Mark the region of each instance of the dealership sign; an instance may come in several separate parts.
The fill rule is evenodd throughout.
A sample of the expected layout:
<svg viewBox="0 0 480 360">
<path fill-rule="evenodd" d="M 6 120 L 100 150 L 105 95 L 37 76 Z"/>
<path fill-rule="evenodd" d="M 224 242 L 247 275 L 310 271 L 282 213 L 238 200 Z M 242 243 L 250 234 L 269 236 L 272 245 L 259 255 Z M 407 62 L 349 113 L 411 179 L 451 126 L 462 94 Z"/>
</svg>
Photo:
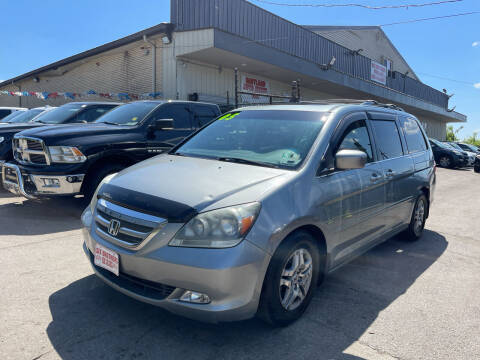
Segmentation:
<svg viewBox="0 0 480 360">
<path fill-rule="evenodd" d="M 242 75 L 241 91 L 268 95 L 270 92 L 270 83 L 266 80 L 250 76 Z M 262 96 L 256 95 L 241 94 L 242 101 L 249 103 L 262 103 L 269 102 L 267 98 Z"/>
<path fill-rule="evenodd" d="M 375 62 L 376 61 L 371 61 L 371 80 L 380 83 L 384 85 L 386 85 L 387 72 L 387 68 L 379 63 Z"/>
</svg>

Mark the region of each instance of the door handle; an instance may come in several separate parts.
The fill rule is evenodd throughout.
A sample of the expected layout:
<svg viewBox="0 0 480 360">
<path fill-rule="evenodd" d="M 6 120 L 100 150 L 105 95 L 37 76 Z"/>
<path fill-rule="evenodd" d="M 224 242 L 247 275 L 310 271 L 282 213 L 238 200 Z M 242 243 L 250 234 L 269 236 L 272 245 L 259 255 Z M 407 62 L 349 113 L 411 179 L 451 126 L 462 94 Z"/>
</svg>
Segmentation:
<svg viewBox="0 0 480 360">
<path fill-rule="evenodd" d="M 371 178 L 370 176 L 370 181 L 373 183 L 378 181 L 379 179 L 380 181 L 380 175 L 376 173 L 372 173 Z"/>
<path fill-rule="evenodd" d="M 392 170 L 392 169 L 388 169 L 390 170 L 387 170 L 385 174 L 387 178 L 388 177 L 392 177 L 396 174 L 395 171 Z"/>
</svg>

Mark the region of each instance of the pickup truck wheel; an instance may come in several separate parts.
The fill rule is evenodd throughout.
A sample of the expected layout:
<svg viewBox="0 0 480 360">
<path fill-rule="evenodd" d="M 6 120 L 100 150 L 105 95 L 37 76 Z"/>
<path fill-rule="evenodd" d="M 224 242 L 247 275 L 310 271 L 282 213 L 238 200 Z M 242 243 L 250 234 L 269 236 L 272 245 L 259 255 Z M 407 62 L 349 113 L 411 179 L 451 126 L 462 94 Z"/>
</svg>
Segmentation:
<svg viewBox="0 0 480 360">
<path fill-rule="evenodd" d="M 426 196 L 422 194 L 417 199 L 411 217 L 411 221 L 408 228 L 405 232 L 403 238 L 408 241 L 416 241 L 422 236 L 425 225 L 428 209 L 429 204 Z"/>
<path fill-rule="evenodd" d="M 314 238 L 308 232 L 300 231 L 289 235 L 279 247 L 272 258 L 265 277 L 258 311 L 257 315 L 265 321 L 275 326 L 286 326 L 300 318 L 310 303 L 320 274 L 320 254 Z"/>
<path fill-rule="evenodd" d="M 89 175 L 88 173 L 86 177 L 83 186 L 82 193 L 84 194 L 85 200 L 90 201 L 98 186 L 103 179 L 107 176 L 123 170 L 126 167 L 118 164 L 109 164 L 105 165 L 101 165 L 90 170 Z"/>
</svg>

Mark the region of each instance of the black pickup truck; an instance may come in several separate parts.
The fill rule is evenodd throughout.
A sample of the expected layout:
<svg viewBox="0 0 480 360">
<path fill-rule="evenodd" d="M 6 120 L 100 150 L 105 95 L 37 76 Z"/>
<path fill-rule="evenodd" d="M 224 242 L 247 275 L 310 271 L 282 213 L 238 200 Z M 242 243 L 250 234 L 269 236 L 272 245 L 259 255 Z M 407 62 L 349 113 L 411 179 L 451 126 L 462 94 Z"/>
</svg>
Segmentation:
<svg viewBox="0 0 480 360">
<path fill-rule="evenodd" d="M 122 103 L 104 102 L 72 102 L 56 108 L 35 108 L 30 110 L 19 116 L 10 123 L 0 126 L 0 171 L 2 162 L 13 160 L 12 145 L 12 139 L 14 135 L 22 131 L 38 127 L 65 124 L 76 124 L 92 122 L 104 114 Z M 19 121 L 19 118 L 25 119 L 28 121 Z"/>
<path fill-rule="evenodd" d="M 67 195 L 84 194 L 86 198 L 90 198 L 101 181 L 107 176 L 171 148 L 196 130 L 220 115 L 220 108 L 214 104 L 184 101 L 170 101 L 149 100 L 132 102 L 118 107 L 107 113 L 92 123 L 79 126 L 66 126 L 45 127 L 23 131 L 14 137 L 13 142 L 14 161 L 3 164 L 3 186 L 10 191 L 28 198 L 49 197 L 57 195 Z"/>
</svg>

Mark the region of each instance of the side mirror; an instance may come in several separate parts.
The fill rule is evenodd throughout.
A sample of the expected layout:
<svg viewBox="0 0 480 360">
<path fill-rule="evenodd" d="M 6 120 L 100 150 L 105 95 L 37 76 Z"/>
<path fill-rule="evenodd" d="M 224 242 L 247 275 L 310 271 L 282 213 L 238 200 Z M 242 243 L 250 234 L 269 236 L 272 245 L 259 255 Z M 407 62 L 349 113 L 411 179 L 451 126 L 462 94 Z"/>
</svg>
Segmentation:
<svg viewBox="0 0 480 360">
<path fill-rule="evenodd" d="M 344 170 L 353 169 L 360 169 L 364 167 L 367 162 L 367 157 L 366 153 L 358 150 L 348 150 L 344 149 L 346 150 L 341 150 L 336 153 L 335 158 L 335 165 L 336 169 Z"/>
<path fill-rule="evenodd" d="M 164 130 L 169 130 L 173 129 L 174 120 L 172 119 L 156 119 L 158 120 L 154 120 L 150 127 L 153 131 Z"/>
</svg>

